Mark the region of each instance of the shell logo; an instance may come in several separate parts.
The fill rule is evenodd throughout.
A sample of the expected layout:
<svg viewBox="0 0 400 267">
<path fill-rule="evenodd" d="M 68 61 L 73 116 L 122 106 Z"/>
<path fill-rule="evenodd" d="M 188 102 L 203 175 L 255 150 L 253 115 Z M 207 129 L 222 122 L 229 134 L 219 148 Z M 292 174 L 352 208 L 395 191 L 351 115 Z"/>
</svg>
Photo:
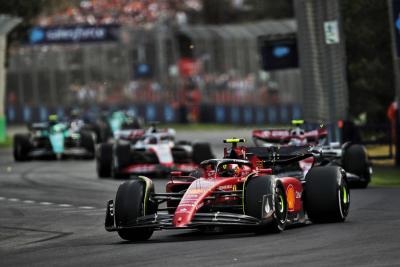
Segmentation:
<svg viewBox="0 0 400 267">
<path fill-rule="evenodd" d="M 288 211 L 293 211 L 295 206 L 295 191 L 293 185 L 290 184 L 287 188 L 286 193 L 287 203 L 288 207 Z"/>
</svg>

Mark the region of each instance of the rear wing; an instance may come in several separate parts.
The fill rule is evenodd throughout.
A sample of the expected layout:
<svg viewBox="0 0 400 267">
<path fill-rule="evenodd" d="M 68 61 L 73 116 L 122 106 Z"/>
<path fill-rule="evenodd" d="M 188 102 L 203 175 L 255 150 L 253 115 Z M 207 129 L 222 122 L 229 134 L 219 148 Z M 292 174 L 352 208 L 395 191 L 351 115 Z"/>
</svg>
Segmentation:
<svg viewBox="0 0 400 267">
<path fill-rule="evenodd" d="M 257 161 L 256 164 L 258 165 L 262 162 L 263 167 L 270 167 L 276 165 L 289 165 L 293 163 L 298 162 L 307 158 L 315 156 L 310 146 L 285 146 L 283 147 L 248 147 L 246 150 L 246 154 L 247 158 L 251 161 Z"/>
</svg>

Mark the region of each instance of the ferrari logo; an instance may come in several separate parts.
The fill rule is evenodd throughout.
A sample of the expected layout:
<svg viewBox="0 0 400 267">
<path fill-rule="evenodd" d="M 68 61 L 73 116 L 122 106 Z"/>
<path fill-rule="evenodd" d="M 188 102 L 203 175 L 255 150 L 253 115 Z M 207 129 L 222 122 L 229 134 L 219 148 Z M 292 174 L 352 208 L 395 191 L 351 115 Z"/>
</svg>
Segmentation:
<svg viewBox="0 0 400 267">
<path fill-rule="evenodd" d="M 256 164 L 257 167 L 259 168 L 263 168 L 263 161 L 257 161 Z"/>
</svg>

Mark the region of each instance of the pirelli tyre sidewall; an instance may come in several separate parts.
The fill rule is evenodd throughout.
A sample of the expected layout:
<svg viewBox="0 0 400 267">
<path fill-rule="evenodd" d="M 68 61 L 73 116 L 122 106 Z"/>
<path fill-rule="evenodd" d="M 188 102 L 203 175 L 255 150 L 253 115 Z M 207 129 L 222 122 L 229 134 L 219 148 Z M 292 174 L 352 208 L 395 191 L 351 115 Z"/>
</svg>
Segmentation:
<svg viewBox="0 0 400 267">
<path fill-rule="evenodd" d="M 96 165 L 97 173 L 99 178 L 106 178 L 111 176 L 112 153 L 112 144 L 104 143 L 97 145 L 96 158 Z"/>
<path fill-rule="evenodd" d="M 267 232 L 278 233 L 285 229 L 287 217 L 287 207 L 285 191 L 280 181 L 275 178 L 277 177 L 270 175 L 265 176 L 255 176 L 248 179 L 245 184 L 244 199 L 244 212 L 245 214 L 262 220 L 264 212 L 263 201 L 264 196 L 273 195 L 274 215 L 273 213 L 272 220 L 266 225 L 264 224 L 255 231 L 259 233 Z"/>
<path fill-rule="evenodd" d="M 355 144 L 350 144 L 344 149 L 342 159 L 342 165 L 345 171 L 356 175 L 363 179 L 357 185 L 360 187 L 367 187 L 371 179 L 370 174 L 370 169 L 369 171 L 370 166 L 368 157 L 366 149 L 363 145 Z"/>
<path fill-rule="evenodd" d="M 15 161 L 25 161 L 29 159 L 28 155 L 31 146 L 29 136 L 28 134 L 15 134 L 13 140 L 13 154 Z"/>
<path fill-rule="evenodd" d="M 131 153 L 130 144 L 125 144 L 116 143 L 113 147 L 113 154 L 111 172 L 112 177 L 117 179 L 124 178 L 128 178 L 130 174 L 126 174 L 122 172 L 123 169 L 128 166 L 131 162 Z"/>
<path fill-rule="evenodd" d="M 82 131 L 81 134 L 81 144 L 86 150 L 88 154 L 86 158 L 91 159 L 92 159 L 95 157 L 95 153 L 96 137 L 95 133 L 90 131 Z"/>
<path fill-rule="evenodd" d="M 139 179 L 134 179 L 125 182 L 119 186 L 115 200 L 115 221 L 117 228 L 121 228 L 117 232 L 122 239 L 130 241 L 141 241 L 149 239 L 153 233 L 153 229 L 144 227 L 136 228 L 128 228 L 137 225 L 137 218 L 146 215 L 156 212 L 149 201 L 149 192 L 154 189 L 150 188 L 150 190 L 146 188 L 146 182 Z"/>
<path fill-rule="evenodd" d="M 312 168 L 307 174 L 304 195 L 305 208 L 308 216 L 313 222 L 341 222 L 345 220 L 348 214 L 350 205 L 350 193 L 344 170 L 342 168 L 335 166 L 323 166 Z"/>
</svg>

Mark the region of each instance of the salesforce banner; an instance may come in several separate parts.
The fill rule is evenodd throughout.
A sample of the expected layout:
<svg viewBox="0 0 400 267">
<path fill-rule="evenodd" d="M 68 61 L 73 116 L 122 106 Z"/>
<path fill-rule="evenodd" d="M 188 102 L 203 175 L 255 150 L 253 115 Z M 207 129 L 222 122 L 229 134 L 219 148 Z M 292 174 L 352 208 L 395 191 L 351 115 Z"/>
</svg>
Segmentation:
<svg viewBox="0 0 400 267">
<path fill-rule="evenodd" d="M 31 29 L 29 37 L 30 44 L 41 44 L 64 43 L 72 43 L 91 42 L 110 41 L 114 41 L 118 40 L 119 29 L 119 25 L 106 25 L 102 26 L 71 26 L 49 27 L 36 27 Z"/>
</svg>

